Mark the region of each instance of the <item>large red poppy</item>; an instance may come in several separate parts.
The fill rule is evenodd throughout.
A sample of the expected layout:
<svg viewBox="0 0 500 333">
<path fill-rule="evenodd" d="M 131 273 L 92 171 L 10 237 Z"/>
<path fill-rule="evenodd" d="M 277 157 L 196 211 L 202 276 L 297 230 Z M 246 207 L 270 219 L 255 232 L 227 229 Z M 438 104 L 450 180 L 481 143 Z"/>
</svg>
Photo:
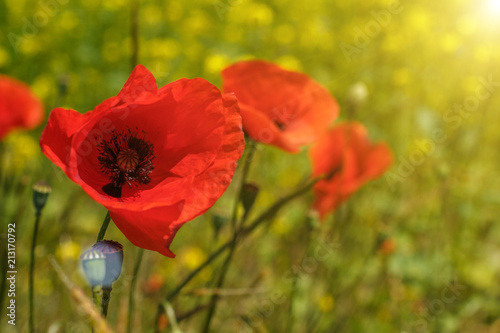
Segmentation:
<svg viewBox="0 0 500 333">
<path fill-rule="evenodd" d="M 223 92 L 235 92 L 239 102 L 245 132 L 256 141 L 276 146 L 288 152 L 298 152 L 300 146 L 311 143 L 327 130 L 332 121 L 338 116 L 339 108 L 336 101 L 327 90 L 306 75 L 301 73 L 285 70 L 274 64 L 259 60 L 238 62 L 222 71 L 223 85 Z"/>
<path fill-rule="evenodd" d="M 20 81 L 5 75 L 0 75 L 0 139 L 2 139 L 7 133 L 16 128 L 23 128 L 30 129 L 34 128 L 41 123 L 44 113 L 43 106 L 40 100 L 32 93 L 27 85 Z"/>
<path fill-rule="evenodd" d="M 341 123 L 329 131 L 312 146 L 309 153 L 313 168 L 313 176 L 317 177 L 325 174 L 328 178 L 317 182 L 314 187 L 315 200 L 314 207 L 319 213 L 322 219 L 329 213 L 334 210 L 351 195 L 367 182 L 383 174 L 393 162 L 393 156 L 389 147 L 384 143 L 373 144 L 369 141 L 367 131 L 364 126 L 357 122 Z"/>
<path fill-rule="evenodd" d="M 235 168 L 244 148 L 244 141 L 238 105 L 234 95 L 221 93 L 216 87 L 202 79 L 181 79 L 158 89 L 153 75 L 140 64 L 134 70 L 123 88 L 117 96 L 105 100 L 92 111 L 82 114 L 75 111 L 59 108 L 53 110 L 40 141 L 42 151 L 76 183 L 80 185 L 92 198 L 106 207 L 116 225 L 133 244 L 143 248 L 157 251 L 169 257 L 175 257 L 169 247 L 178 229 L 186 222 L 205 212 L 222 194 L 231 181 Z"/>
</svg>

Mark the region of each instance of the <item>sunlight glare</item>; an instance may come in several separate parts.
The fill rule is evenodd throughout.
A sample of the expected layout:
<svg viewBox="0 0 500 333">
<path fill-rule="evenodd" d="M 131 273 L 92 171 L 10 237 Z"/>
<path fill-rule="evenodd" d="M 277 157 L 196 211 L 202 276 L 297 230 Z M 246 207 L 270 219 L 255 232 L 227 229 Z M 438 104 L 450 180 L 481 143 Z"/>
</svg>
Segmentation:
<svg viewBox="0 0 500 333">
<path fill-rule="evenodd" d="M 500 16 L 500 0 L 489 0 L 487 3 L 487 10 L 490 11 L 491 14 L 499 14 Z"/>
</svg>

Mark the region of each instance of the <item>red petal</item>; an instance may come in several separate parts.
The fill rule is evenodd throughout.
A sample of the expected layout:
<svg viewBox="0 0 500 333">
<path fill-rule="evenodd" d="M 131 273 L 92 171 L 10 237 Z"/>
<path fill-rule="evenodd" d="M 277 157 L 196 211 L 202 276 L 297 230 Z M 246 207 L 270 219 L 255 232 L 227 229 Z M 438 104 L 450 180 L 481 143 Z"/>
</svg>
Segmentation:
<svg viewBox="0 0 500 333">
<path fill-rule="evenodd" d="M 126 237 L 136 246 L 146 249 L 156 251 L 168 257 L 176 257 L 170 250 L 169 247 L 176 233 L 181 225 L 173 223 L 178 219 L 183 207 L 183 202 L 178 202 L 177 205 L 158 207 L 139 212 L 125 209 L 114 209 L 110 210 L 110 215 L 115 224 Z"/>
<path fill-rule="evenodd" d="M 314 205 L 315 209 L 320 213 L 320 217 L 324 218 L 328 213 L 334 210 L 367 182 L 383 174 L 393 162 L 392 154 L 388 146 L 384 144 L 373 144 L 369 141 L 366 129 L 360 123 L 352 122 L 338 125 L 321 138 L 310 150 L 310 158 L 312 162 L 314 177 L 336 171 L 332 178 L 319 181 L 314 187 L 314 191 L 316 198 Z"/>
<path fill-rule="evenodd" d="M 73 179 L 69 172 L 69 162 L 72 145 L 72 141 L 74 134 L 80 130 L 92 113 L 81 114 L 73 110 L 69 109 L 56 108 L 50 113 L 48 122 L 42 133 L 40 140 L 40 144 L 42 151 L 52 162 L 58 166 L 72 179 Z"/>
<path fill-rule="evenodd" d="M 300 151 L 298 147 L 291 144 L 289 139 L 286 138 L 284 132 L 281 131 L 276 124 L 263 113 L 250 106 L 240 103 L 239 102 L 241 111 L 243 126 L 248 135 L 258 142 L 273 145 L 291 153 L 297 153 Z"/>
<path fill-rule="evenodd" d="M 124 86 L 117 96 L 119 100 L 118 105 L 122 103 L 127 104 L 134 104 L 144 102 L 148 102 L 148 100 L 155 97 L 157 93 L 157 86 L 156 81 L 154 77 L 150 71 L 146 69 L 143 65 L 137 65 L 129 77 Z"/>
<path fill-rule="evenodd" d="M 42 103 L 30 90 L 28 86 L 22 82 L 18 80 L 4 75 L 0 75 L 0 139 L 13 129 L 18 128 L 23 128 L 30 129 L 34 128 L 40 124 L 43 118 L 44 112 Z"/>
<path fill-rule="evenodd" d="M 241 127 L 241 117 L 237 101 L 233 94 L 224 94 L 223 97 L 225 116 L 226 120 L 224 128 L 223 141 L 219 148 L 218 154 L 209 168 L 195 177 L 192 188 L 193 192 L 193 196 L 187 198 L 179 221 L 188 221 L 203 213 L 214 204 L 225 191 L 232 179 L 236 166 L 236 162 L 242 155 L 244 148 L 244 136 Z"/>
<path fill-rule="evenodd" d="M 185 197 L 174 192 L 173 197 L 178 199 L 184 197 L 184 201 L 178 201 L 175 205 L 154 208 L 138 212 L 122 209 L 111 209 L 111 215 L 114 222 L 129 240 L 137 246 L 155 251 L 170 257 L 175 257 L 169 248 L 178 229 L 186 222 L 202 214 L 215 203 L 229 185 L 236 166 L 236 161 L 241 156 L 244 145 L 244 140 L 241 128 L 241 121 L 237 103 L 234 96 L 223 95 L 226 120 L 224 128 L 224 139 L 219 148 L 218 154 L 211 166 L 206 170 L 198 175 L 190 186 L 184 187 L 190 189 L 192 195 Z"/>
<path fill-rule="evenodd" d="M 222 72 L 224 92 L 234 92 L 241 104 L 244 129 L 253 139 L 271 144 L 290 152 L 297 152 L 299 146 L 313 142 L 320 135 L 325 132 L 330 124 L 338 115 L 339 109 L 337 103 L 327 90 L 304 74 L 285 70 L 271 63 L 257 60 L 253 61 L 241 62 L 227 68 Z M 279 124 L 285 128 L 281 131 L 276 124 Z M 282 132 L 281 136 L 275 132 Z"/>
<path fill-rule="evenodd" d="M 228 94 L 223 96 L 224 108 L 226 115 L 226 120 L 224 128 L 224 138 L 216 157 L 210 167 L 195 177 L 193 183 L 184 187 L 190 191 L 188 196 L 176 192 L 171 194 L 173 198 L 184 199 L 172 205 L 134 212 L 126 209 L 111 209 L 111 216 L 116 225 L 133 244 L 143 248 L 153 250 L 170 257 L 176 256 L 170 251 L 170 245 L 176 233 L 183 224 L 202 214 L 212 206 L 223 193 L 230 183 L 236 167 L 236 160 L 240 158 L 244 147 L 244 139 L 241 127 L 241 119 L 239 112 L 238 105 L 234 96 Z M 157 193 L 160 197 L 162 193 Z"/>
</svg>

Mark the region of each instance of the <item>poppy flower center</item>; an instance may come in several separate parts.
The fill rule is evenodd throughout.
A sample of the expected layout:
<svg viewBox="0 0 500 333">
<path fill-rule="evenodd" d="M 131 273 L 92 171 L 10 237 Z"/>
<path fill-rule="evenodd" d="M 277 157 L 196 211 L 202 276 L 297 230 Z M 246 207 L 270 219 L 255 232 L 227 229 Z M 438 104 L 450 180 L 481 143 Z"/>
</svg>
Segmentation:
<svg viewBox="0 0 500 333">
<path fill-rule="evenodd" d="M 279 120 L 274 120 L 274 124 L 281 130 L 283 130 L 281 131 L 285 130 L 285 126 L 286 127 L 284 123 L 285 122 L 277 121 Z"/>
<path fill-rule="evenodd" d="M 145 132 L 143 131 L 143 138 L 138 137 L 138 129 L 134 130 L 129 129 L 124 131 L 118 132 L 112 131 L 110 139 L 106 140 L 102 139 L 97 146 L 99 154 L 98 159 L 101 166 L 101 170 L 105 175 L 109 177 L 110 183 L 101 188 L 107 194 L 113 197 L 120 198 L 122 193 L 122 187 L 126 184 L 131 188 L 133 183 L 137 187 L 143 184 L 147 184 L 151 181 L 149 176 L 154 168 L 153 161 L 155 157 L 153 144 L 145 139 Z"/>
<path fill-rule="evenodd" d="M 128 148 L 119 152 L 116 161 L 117 159 L 117 164 L 119 168 L 122 172 L 127 172 L 128 170 L 132 170 L 136 168 L 138 164 L 139 160 L 139 157 L 136 151 L 132 149 Z"/>
</svg>

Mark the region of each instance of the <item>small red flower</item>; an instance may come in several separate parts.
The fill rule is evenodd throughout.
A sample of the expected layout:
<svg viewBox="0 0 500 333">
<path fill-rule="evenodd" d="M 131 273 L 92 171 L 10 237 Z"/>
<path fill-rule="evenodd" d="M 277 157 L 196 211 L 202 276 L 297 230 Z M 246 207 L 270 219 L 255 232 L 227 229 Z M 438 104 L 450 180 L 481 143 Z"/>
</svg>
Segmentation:
<svg viewBox="0 0 500 333">
<path fill-rule="evenodd" d="M 338 116 L 339 108 L 336 101 L 327 90 L 304 74 L 285 70 L 274 64 L 258 60 L 235 63 L 222 71 L 223 85 L 223 92 L 235 92 L 239 102 L 245 132 L 256 141 L 276 146 L 286 151 L 294 153 L 299 151 L 299 147 L 313 142 L 326 131 L 331 122 Z"/>
<path fill-rule="evenodd" d="M 16 128 L 21 128 L 32 129 L 41 123 L 44 113 L 43 105 L 39 99 L 32 93 L 27 85 L 16 79 L 4 75 L 0 75 L 0 139 L 2 139 L 7 133 Z"/>
<path fill-rule="evenodd" d="M 82 187 L 92 198 L 106 207 L 116 225 L 133 244 L 143 248 L 153 250 L 170 257 L 175 257 L 169 247 L 178 229 L 186 222 L 202 214 L 215 203 L 230 183 L 238 160 L 244 148 L 244 141 L 237 101 L 232 94 L 222 94 L 216 87 L 202 79 L 180 79 L 157 90 L 155 78 L 140 64 L 135 69 L 118 95 L 104 101 L 92 111 L 82 114 L 75 111 L 58 108 L 52 111 L 40 141 L 43 153 L 63 170 L 70 179 Z"/>
<path fill-rule="evenodd" d="M 367 182 L 383 174 L 393 162 L 393 157 L 390 149 L 385 143 L 374 144 L 369 141 L 367 131 L 361 123 L 352 122 L 340 124 L 329 131 L 312 146 L 309 153 L 313 168 L 313 177 L 327 175 L 327 179 L 318 181 L 314 187 L 315 200 L 314 207 L 319 213 L 322 219 L 329 213 L 334 210 L 351 195 Z"/>
</svg>

